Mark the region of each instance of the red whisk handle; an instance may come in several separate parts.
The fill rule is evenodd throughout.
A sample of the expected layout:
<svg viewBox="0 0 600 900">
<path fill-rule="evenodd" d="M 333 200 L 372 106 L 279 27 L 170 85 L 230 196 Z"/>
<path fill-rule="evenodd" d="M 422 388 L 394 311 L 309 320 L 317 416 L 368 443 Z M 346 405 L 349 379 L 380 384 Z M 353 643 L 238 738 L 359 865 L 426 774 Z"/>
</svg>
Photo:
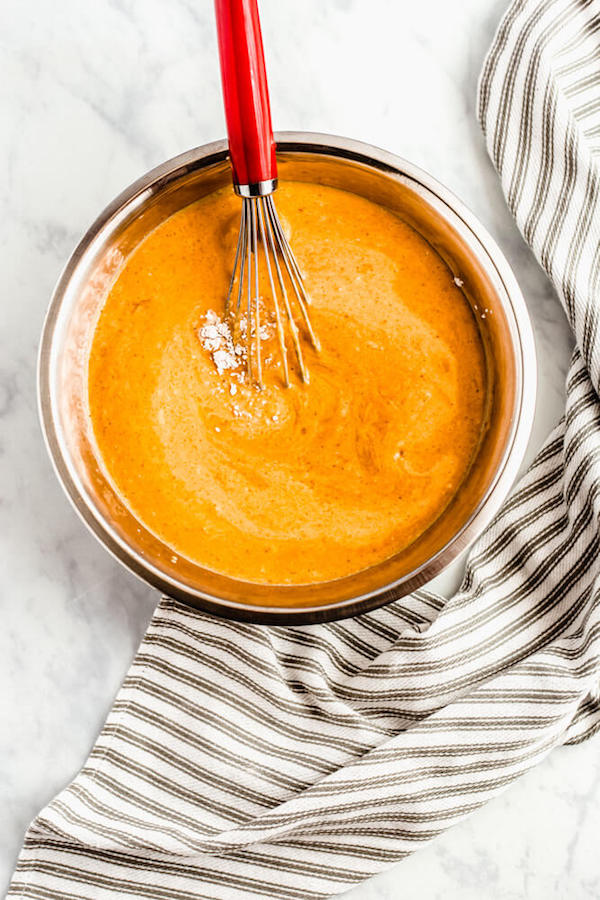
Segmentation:
<svg viewBox="0 0 600 900">
<path fill-rule="evenodd" d="M 244 196 L 271 193 L 276 185 L 277 171 L 269 98 L 259 17 L 256 0 L 215 0 L 217 26 L 223 93 L 234 185 L 237 192 Z"/>
</svg>

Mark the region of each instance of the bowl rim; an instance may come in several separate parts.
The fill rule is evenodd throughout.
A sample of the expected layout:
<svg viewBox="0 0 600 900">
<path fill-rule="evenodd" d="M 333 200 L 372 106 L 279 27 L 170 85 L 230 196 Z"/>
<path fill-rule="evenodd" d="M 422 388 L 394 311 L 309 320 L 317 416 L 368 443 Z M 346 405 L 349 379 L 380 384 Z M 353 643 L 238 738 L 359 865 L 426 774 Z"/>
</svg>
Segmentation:
<svg viewBox="0 0 600 900">
<path fill-rule="evenodd" d="M 446 187 L 424 170 L 403 158 L 370 144 L 339 136 L 320 133 L 287 131 L 274 134 L 278 152 L 307 152 L 354 161 L 373 169 L 410 179 L 430 192 L 458 217 L 481 245 L 504 288 L 512 313 L 518 344 L 519 370 L 517 374 L 516 401 L 511 430 L 495 475 L 473 512 L 448 542 L 418 567 L 395 581 L 348 600 L 310 607 L 272 607 L 238 603 L 188 588 L 154 566 L 120 538 L 107 521 L 85 498 L 70 472 L 53 415 L 51 359 L 56 323 L 68 285 L 86 251 L 103 228 L 136 198 L 142 199 L 149 191 L 156 193 L 179 172 L 191 171 L 224 161 L 228 155 L 228 146 L 225 140 L 208 143 L 184 152 L 151 169 L 123 190 L 98 216 L 77 244 L 58 278 L 44 321 L 38 353 L 37 380 L 38 412 L 45 444 L 59 482 L 77 514 L 94 536 L 115 559 L 144 582 L 184 604 L 221 617 L 260 624 L 303 625 L 352 617 L 384 605 L 421 587 L 442 571 L 478 538 L 500 509 L 518 473 L 528 445 L 534 418 L 537 381 L 536 353 L 532 326 L 528 310 L 512 269 L 498 245 L 476 216 Z"/>
</svg>

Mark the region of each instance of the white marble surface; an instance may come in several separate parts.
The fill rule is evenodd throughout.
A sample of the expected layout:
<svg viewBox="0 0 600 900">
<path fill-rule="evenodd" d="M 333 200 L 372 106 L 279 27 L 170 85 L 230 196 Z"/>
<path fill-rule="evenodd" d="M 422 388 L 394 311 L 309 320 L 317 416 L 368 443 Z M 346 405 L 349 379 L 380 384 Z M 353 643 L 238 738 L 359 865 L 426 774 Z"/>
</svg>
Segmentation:
<svg viewBox="0 0 600 900">
<path fill-rule="evenodd" d="M 75 773 L 91 747 L 156 602 L 156 595 L 116 565 L 80 524 L 58 488 L 44 449 L 36 417 L 35 355 L 44 312 L 53 284 L 73 245 L 100 209 L 124 186 L 148 168 L 183 150 L 224 135 L 210 0 L 60 0 L 4 0 L 0 7 L 0 159 L 2 163 L 0 233 L 2 283 L 0 347 L 0 684 L 0 891 L 7 883 L 27 822 Z M 564 375 L 570 352 L 570 334 L 551 288 L 522 241 L 504 205 L 498 182 L 487 158 L 474 113 L 476 78 L 506 0 L 422 0 L 416 4 L 394 0 L 262 0 L 275 127 L 340 133 L 380 145 L 426 167 L 467 202 L 494 234 L 514 267 L 532 313 L 538 345 L 541 386 L 532 450 L 538 447 L 562 411 Z M 577 748 L 562 749 L 496 801 L 410 859 L 349 893 L 353 900 L 405 897 L 423 900 L 508 900 L 513 898 L 586 900 L 600 897 L 600 767 L 597 740 Z M 459 573 L 455 570 L 444 582 L 448 591 Z"/>
</svg>

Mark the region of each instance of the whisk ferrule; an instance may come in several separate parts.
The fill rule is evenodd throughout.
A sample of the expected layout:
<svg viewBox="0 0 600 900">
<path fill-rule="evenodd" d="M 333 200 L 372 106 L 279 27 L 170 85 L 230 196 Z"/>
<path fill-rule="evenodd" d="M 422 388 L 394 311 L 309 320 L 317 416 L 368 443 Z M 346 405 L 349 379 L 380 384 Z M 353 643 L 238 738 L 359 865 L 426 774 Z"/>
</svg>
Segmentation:
<svg viewBox="0 0 600 900">
<path fill-rule="evenodd" d="M 273 193 L 277 187 L 278 182 L 278 178 L 273 178 L 248 184 L 238 184 L 234 182 L 234 191 L 239 196 L 247 199 L 267 196 Z"/>
</svg>

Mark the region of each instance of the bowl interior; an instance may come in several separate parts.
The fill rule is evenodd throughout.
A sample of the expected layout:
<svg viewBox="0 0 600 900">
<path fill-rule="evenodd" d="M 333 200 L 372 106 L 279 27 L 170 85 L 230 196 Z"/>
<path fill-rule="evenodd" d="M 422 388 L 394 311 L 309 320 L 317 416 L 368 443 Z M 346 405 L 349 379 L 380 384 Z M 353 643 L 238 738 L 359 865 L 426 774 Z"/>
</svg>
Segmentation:
<svg viewBox="0 0 600 900">
<path fill-rule="evenodd" d="M 221 144 L 187 153 L 141 179 L 112 204 L 92 227 L 71 258 L 56 289 L 45 327 L 40 356 L 40 394 L 43 423 L 52 458 L 67 492 L 89 526 L 121 562 L 166 593 L 223 615 L 266 621 L 309 621 L 352 614 L 402 595 L 433 577 L 467 545 L 496 511 L 516 473 L 529 429 L 522 416 L 527 357 L 535 370 L 530 329 L 518 289 L 493 243 L 456 200 L 426 175 L 382 152 L 378 157 L 362 152 L 362 145 L 336 146 L 297 137 L 278 142 L 279 178 L 317 182 L 353 191 L 393 210 L 418 230 L 442 256 L 454 276 L 463 282 L 463 291 L 476 316 L 486 353 L 489 384 L 487 422 L 477 455 L 457 495 L 436 522 L 410 547 L 378 565 L 345 578 L 317 585 L 269 586 L 241 582 L 207 570 L 177 555 L 138 521 L 121 500 L 104 471 L 93 440 L 87 404 L 87 363 L 92 334 L 105 298 L 124 260 L 150 231 L 177 210 L 231 181 L 225 147 Z"/>
</svg>

